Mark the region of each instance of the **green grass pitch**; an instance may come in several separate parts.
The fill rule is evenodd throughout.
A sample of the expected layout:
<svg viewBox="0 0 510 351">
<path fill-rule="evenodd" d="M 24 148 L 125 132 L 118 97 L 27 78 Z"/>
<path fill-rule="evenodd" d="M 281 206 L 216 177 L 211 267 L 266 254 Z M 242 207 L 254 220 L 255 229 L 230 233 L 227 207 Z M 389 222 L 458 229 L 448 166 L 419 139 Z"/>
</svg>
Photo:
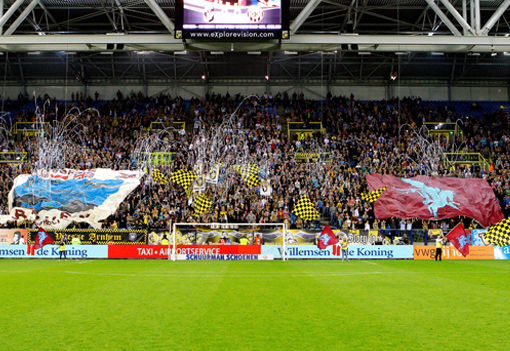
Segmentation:
<svg viewBox="0 0 510 351">
<path fill-rule="evenodd" d="M 221 261 L 175 262 L 160 260 L 83 260 L 79 261 L 35 260 L 5 260 L 0 260 L 0 350 L 320 350 L 508 350 L 510 337 L 510 261 L 354 261 L 343 263 L 339 261 L 301 261 L 227 262 Z"/>
</svg>

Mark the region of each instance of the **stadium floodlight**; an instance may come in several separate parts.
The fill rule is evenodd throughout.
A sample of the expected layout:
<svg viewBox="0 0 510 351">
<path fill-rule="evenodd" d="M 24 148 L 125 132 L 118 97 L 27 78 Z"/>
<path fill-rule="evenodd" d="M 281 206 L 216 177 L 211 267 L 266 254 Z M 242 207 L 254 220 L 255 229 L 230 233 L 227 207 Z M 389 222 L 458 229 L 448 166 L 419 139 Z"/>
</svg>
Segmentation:
<svg viewBox="0 0 510 351">
<path fill-rule="evenodd" d="M 205 228 L 209 228 L 212 230 L 225 230 L 229 229 L 242 230 L 244 227 L 246 232 L 254 232 L 260 230 L 255 228 L 266 227 L 281 228 L 279 230 L 282 236 L 282 248 L 281 255 L 282 261 L 288 260 L 287 255 L 287 223 L 184 223 L 180 223 L 173 223 L 171 226 L 171 239 L 168 248 L 168 260 L 176 261 L 178 257 L 177 246 L 178 245 L 177 240 L 178 231 L 179 227 L 192 227 L 196 229 L 197 227 Z M 179 234 L 181 237 L 181 233 L 179 230 Z"/>
</svg>

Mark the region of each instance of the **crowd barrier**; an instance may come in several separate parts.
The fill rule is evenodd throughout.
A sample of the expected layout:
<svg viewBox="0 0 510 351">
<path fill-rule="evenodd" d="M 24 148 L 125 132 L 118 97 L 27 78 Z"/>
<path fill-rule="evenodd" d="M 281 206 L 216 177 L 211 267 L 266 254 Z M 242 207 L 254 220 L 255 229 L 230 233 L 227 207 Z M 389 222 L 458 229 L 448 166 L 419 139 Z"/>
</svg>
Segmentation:
<svg viewBox="0 0 510 351">
<path fill-rule="evenodd" d="M 67 258 L 107 258 L 164 259 L 169 257 L 169 246 L 158 245 L 166 230 L 156 233 L 143 230 L 91 230 L 70 229 L 66 230 L 47 230 L 48 234 L 57 243 L 65 232 L 69 237 L 78 236 L 83 244 L 78 246 L 67 245 Z M 177 245 L 177 259 L 195 260 L 210 259 L 234 260 L 249 259 L 281 259 L 283 255 L 282 234 L 276 230 L 253 231 L 249 230 L 240 234 L 260 234 L 265 245 L 236 245 L 237 237 L 233 235 L 234 231 L 223 231 L 227 238 L 232 239 L 232 245 L 219 245 L 211 239 L 207 231 L 179 231 L 182 237 L 203 245 Z M 406 245 L 369 245 L 376 242 L 379 234 L 389 234 L 388 231 L 373 231 L 352 230 L 343 232 L 349 243 L 349 259 L 404 259 L 427 260 L 435 259 L 435 247 Z M 37 250 L 33 250 L 36 231 L 24 229 L 0 229 L 0 258 L 59 258 L 59 245 L 49 245 Z M 341 250 L 339 246 L 330 246 L 322 251 L 315 245 L 320 231 L 306 230 L 288 230 L 286 256 L 290 259 L 341 259 Z M 470 254 L 465 257 L 453 246 L 444 246 L 442 258 L 446 260 L 464 259 L 510 259 L 510 247 L 485 246 L 480 236 L 486 229 L 474 229 L 469 231 Z M 425 238 L 430 239 L 441 235 L 441 231 L 434 229 L 424 232 Z M 404 234 L 397 231 L 393 235 Z M 27 241 L 29 245 L 19 245 Z M 109 242 L 114 245 L 104 245 Z M 93 242 L 100 245 L 92 245 Z"/>
<path fill-rule="evenodd" d="M 149 245 L 160 244 L 164 235 L 170 236 L 168 230 L 148 230 L 76 229 L 47 229 L 47 233 L 55 241 L 59 241 L 65 233 L 69 238 L 78 236 L 83 244 L 106 244 L 110 243 L 126 245 Z M 421 229 L 405 230 L 342 230 L 334 229 L 335 235 L 344 235 L 350 244 L 367 245 L 376 243 L 379 239 L 387 237 L 393 240 L 407 235 L 410 244 L 416 241 L 424 241 L 426 246 L 433 243 L 437 237 L 444 235 L 441 229 L 433 229 L 425 230 Z M 216 244 L 220 237 L 217 230 L 197 228 L 179 229 L 177 233 L 177 239 L 180 244 Z M 260 235 L 263 245 L 283 245 L 283 235 L 280 230 L 264 229 L 257 228 L 243 230 L 221 229 L 233 243 L 239 242 L 239 238 L 231 233 L 238 233 L 245 234 L 249 237 L 255 234 Z M 25 243 L 34 244 L 38 229 L 0 229 L 0 244 L 17 244 L 22 237 Z M 287 244 L 306 244 L 315 245 L 322 230 L 291 229 L 287 231 Z M 479 234 L 485 233 L 487 229 L 466 230 L 471 246 L 485 246 Z"/>
</svg>

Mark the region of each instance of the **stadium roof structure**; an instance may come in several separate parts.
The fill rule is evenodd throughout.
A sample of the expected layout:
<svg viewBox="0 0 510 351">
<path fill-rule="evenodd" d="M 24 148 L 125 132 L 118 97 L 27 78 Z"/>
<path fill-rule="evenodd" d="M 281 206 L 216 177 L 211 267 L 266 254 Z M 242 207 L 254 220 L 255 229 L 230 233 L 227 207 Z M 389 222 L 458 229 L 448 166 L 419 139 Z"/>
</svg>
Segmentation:
<svg viewBox="0 0 510 351">
<path fill-rule="evenodd" d="M 0 59 L 0 72 L 8 80 L 22 83 L 32 79 L 65 78 L 70 74 L 82 82 L 97 80 L 112 82 L 134 79 L 147 83 L 157 78 L 181 84 L 189 80 L 254 79 L 300 83 L 307 79 L 321 79 L 328 84 L 345 81 L 367 82 L 372 79 L 389 80 L 390 73 L 398 71 L 400 78 L 411 80 L 440 80 L 452 83 L 492 80 L 507 84 L 510 76 L 510 22 L 509 0 L 290 0 L 290 39 L 239 42 L 178 39 L 174 38 L 175 0 L 0 0 L 4 9 L 0 21 L 0 50 L 4 54 Z"/>
</svg>

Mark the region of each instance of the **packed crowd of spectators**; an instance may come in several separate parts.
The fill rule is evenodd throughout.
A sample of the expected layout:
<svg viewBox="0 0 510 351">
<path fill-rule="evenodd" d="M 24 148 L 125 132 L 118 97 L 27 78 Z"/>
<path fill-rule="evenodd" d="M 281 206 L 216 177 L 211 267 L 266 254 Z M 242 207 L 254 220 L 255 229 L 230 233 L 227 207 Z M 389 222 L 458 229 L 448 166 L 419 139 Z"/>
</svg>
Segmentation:
<svg viewBox="0 0 510 351">
<path fill-rule="evenodd" d="M 237 222 L 256 223 L 288 221 L 291 228 L 320 228 L 319 220 L 307 224 L 291 212 L 301 194 L 307 193 L 321 214 L 321 220 L 341 229 L 376 229 L 449 228 L 460 219 L 427 222 L 415 219 L 402 220 L 394 218 L 381 221 L 375 219 L 372 204 L 361 199 L 361 193 L 368 191 L 365 177 L 367 173 L 392 174 L 401 177 L 411 177 L 421 174 L 466 178 L 485 177 L 493 189 L 507 218 L 510 214 L 510 132 L 507 118 L 500 109 L 479 117 L 457 115 L 453 107 L 446 104 L 435 108 L 418 98 L 407 98 L 384 101 L 359 101 L 352 95 L 344 97 L 328 96 L 326 101 L 307 99 L 303 94 L 267 93 L 246 101 L 238 111 L 237 129 L 246 131 L 248 151 L 253 152 L 263 149 L 271 167 L 271 196 L 262 196 L 260 187 L 250 188 L 239 176 L 232 179 L 229 187 L 212 209 L 197 217 L 182 188 L 172 183 L 160 184 L 147 176 L 142 179 L 142 184 L 120 206 L 117 212 L 102 223 L 104 228 L 166 228 L 170 220 L 181 222 Z M 187 131 L 175 130 L 173 138 L 179 141 L 173 163 L 159 167 L 169 177 L 177 169 L 192 169 L 190 154 L 196 145 L 196 136 L 218 126 L 226 116 L 235 111 L 244 97 L 240 95 L 208 94 L 205 99 L 192 99 L 188 104 L 182 99 L 162 94 L 151 98 L 133 92 L 126 97 L 119 92 L 116 99 L 105 101 L 77 94 L 68 105 L 55 101 L 45 107 L 46 118 L 61 120 L 69 108 L 75 105 L 83 111 L 92 106 L 97 112 L 87 111 L 80 116 L 79 123 L 83 125 L 85 138 L 80 139 L 81 152 L 67 161 L 67 168 L 87 169 L 96 168 L 131 169 L 137 166 L 132 155 L 133 147 L 142 130 L 149 128 L 152 122 L 161 122 L 166 125 L 185 120 L 189 114 L 194 126 Z M 36 159 L 33 137 L 25 135 L 11 145 L 3 144 L 3 149 L 29 153 L 26 161 L 18 167 L 2 165 L 0 192 L 2 214 L 7 214 L 7 197 L 14 178 L 21 172 L 32 172 Z M 453 150 L 480 153 L 491 162 L 490 171 L 474 166 L 451 166 L 438 159 L 434 170 L 424 164 L 426 145 L 431 143 L 444 152 Z M 463 133 L 425 138 L 419 128 L 426 122 L 457 122 Z M 303 122 L 305 127 L 313 122 L 322 122 L 325 133 L 315 132 L 304 137 L 284 133 L 287 122 Z M 294 155 L 298 152 L 322 152 L 330 153 L 329 162 L 296 163 Z M 28 122 L 36 120 L 34 112 L 24 110 L 15 115 L 13 122 Z M 466 227 L 479 228 L 479 223 L 462 217 Z M 209 189 L 204 193 L 212 198 L 213 192 Z M 40 99 L 39 106 L 46 100 Z"/>
</svg>

